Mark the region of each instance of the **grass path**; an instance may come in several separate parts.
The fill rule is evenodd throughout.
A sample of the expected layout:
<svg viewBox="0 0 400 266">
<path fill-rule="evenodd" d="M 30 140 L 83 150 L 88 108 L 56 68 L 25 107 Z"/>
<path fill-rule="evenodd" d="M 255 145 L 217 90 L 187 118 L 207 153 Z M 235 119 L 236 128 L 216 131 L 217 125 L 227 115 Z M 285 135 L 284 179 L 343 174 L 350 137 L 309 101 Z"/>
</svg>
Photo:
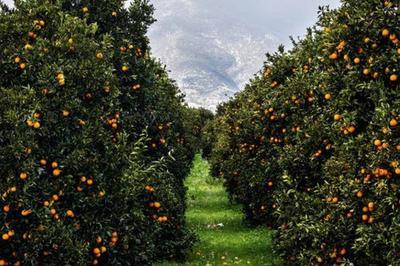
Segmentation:
<svg viewBox="0 0 400 266">
<path fill-rule="evenodd" d="M 242 224 L 242 214 L 239 206 L 234 206 L 230 204 L 222 183 L 209 175 L 209 167 L 208 162 L 203 159 L 197 154 L 191 172 L 186 182 L 188 189 L 188 203 L 187 218 L 188 226 L 197 233 L 200 239 L 185 265 L 202 265 L 206 266 L 223 265 L 269 265 L 271 266 L 280 265 L 278 260 L 274 259 L 271 248 L 271 242 L 272 232 L 266 228 L 248 228 Z M 223 226 L 215 229 L 208 228 L 208 225 L 221 224 L 222 222 Z M 175 263 L 162 263 L 158 266 L 179 265 Z"/>
</svg>

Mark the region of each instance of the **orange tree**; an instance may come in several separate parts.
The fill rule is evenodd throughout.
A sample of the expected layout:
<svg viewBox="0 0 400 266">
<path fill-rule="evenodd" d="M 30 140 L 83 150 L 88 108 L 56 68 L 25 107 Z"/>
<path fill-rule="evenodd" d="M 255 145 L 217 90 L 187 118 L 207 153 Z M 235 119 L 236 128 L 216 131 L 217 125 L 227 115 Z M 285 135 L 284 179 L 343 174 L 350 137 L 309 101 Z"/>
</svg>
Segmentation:
<svg viewBox="0 0 400 266">
<path fill-rule="evenodd" d="M 214 146 L 213 165 L 217 173 L 225 175 L 225 179 L 231 184 L 231 192 L 254 214 L 258 209 L 260 199 L 262 206 L 272 206 L 272 214 L 267 217 L 246 217 L 261 222 L 279 225 L 275 242 L 277 251 L 292 265 L 337 265 L 342 264 L 369 265 L 394 265 L 399 263 L 398 244 L 394 237 L 398 228 L 398 155 L 398 96 L 398 60 L 400 52 L 398 44 L 398 1 L 368 1 L 360 2 L 348 0 L 337 10 L 331 11 L 321 7 L 320 20 L 315 28 L 309 30 L 308 35 L 289 52 L 269 57 L 260 82 L 256 80 L 231 102 L 224 105 L 224 109 L 217 118 L 228 126 L 217 129 L 220 138 Z M 255 159 L 259 173 L 252 174 L 254 168 L 245 168 Z M 258 191 L 270 179 L 272 191 Z M 234 151 L 241 148 L 246 155 L 239 155 Z M 255 139 L 262 140 L 261 145 L 256 144 Z"/>
<path fill-rule="evenodd" d="M 151 149 L 150 153 L 156 158 L 168 155 L 170 151 L 173 151 L 172 155 L 175 159 L 168 169 L 175 174 L 177 180 L 182 180 L 188 172 L 193 153 L 189 144 L 185 138 L 185 127 L 184 123 L 185 108 L 182 104 L 183 98 L 176 86 L 169 78 L 165 69 L 162 65 L 150 56 L 150 50 L 146 33 L 149 26 L 155 21 L 153 17 L 153 8 L 147 0 L 133 0 L 128 9 L 124 7 L 126 1 L 116 0 L 111 1 L 101 0 L 85 0 L 81 1 L 62 1 L 62 7 L 67 12 L 84 19 L 91 23 L 96 23 L 99 27 L 98 36 L 110 35 L 112 37 L 113 49 L 112 53 L 115 71 L 119 83 L 121 108 L 120 126 L 116 129 L 129 132 L 129 141 L 134 142 L 146 127 L 150 138 L 148 145 Z"/>
<path fill-rule="evenodd" d="M 176 230 L 165 230 L 166 236 L 159 236 L 164 239 L 159 245 L 168 246 L 178 245 L 170 250 L 178 253 L 165 253 L 166 249 L 159 247 L 161 257 L 181 257 L 191 245 L 186 243 L 181 243 L 177 237 L 182 234 L 179 229 L 184 227 L 185 193 L 183 181 L 188 172 L 194 153 L 191 142 L 186 139 L 190 131 L 185 124 L 186 108 L 183 104 L 183 97 L 174 82 L 170 80 L 164 67 L 150 56 L 150 49 L 146 33 L 149 26 L 154 22 L 153 13 L 153 8 L 148 1 L 142 0 L 133 1 L 127 10 L 124 5 L 126 1 L 86 0 L 82 1 L 61 1 L 63 10 L 87 21 L 98 25 L 97 37 L 102 38 L 109 35 L 112 39 L 112 49 L 111 54 L 119 90 L 118 100 L 120 104 L 118 123 L 109 122 L 114 126 L 115 139 L 118 143 L 118 132 L 124 132 L 127 145 L 134 144 L 141 134 L 145 130 L 148 136 L 147 144 L 149 148 L 147 156 L 152 161 L 168 155 L 171 159 L 165 162 L 167 166 L 167 170 L 173 174 L 175 178 L 169 181 L 175 182 L 176 193 L 181 199 L 178 204 L 172 207 L 181 211 L 176 213 Z"/>
<path fill-rule="evenodd" d="M 120 85 L 114 69 L 113 40 L 108 34 L 98 36 L 98 26 L 63 12 L 59 5 L 48 2 L 36 1 L 25 2 L 17 1 L 15 10 L 9 11 L 2 7 L 0 16 L 1 54 L 1 67 L 0 156 L 2 163 L 0 169 L 2 198 L 0 215 L 2 235 L 0 257 L 0 264 L 73 264 L 84 265 L 90 262 L 94 264 L 148 264 L 152 260 L 164 258 L 181 258 L 190 246 L 193 237 L 185 228 L 183 217 L 184 206 L 183 187 L 169 171 L 172 159 L 154 163 L 159 157 L 153 157 L 141 143 L 148 139 L 140 135 L 141 128 L 130 131 L 121 127 L 123 108 Z M 164 70 L 154 62 L 154 67 L 143 71 L 160 70 L 152 75 L 160 78 L 159 87 L 167 82 L 173 92 L 177 89 L 167 78 Z M 182 109 L 180 97 L 169 100 Z"/>
<path fill-rule="evenodd" d="M 193 150 L 192 152 L 201 152 L 204 148 L 207 149 L 207 145 L 209 145 L 204 137 L 206 124 L 213 119 L 213 113 L 205 108 L 194 108 L 188 107 L 186 110 L 184 120 L 184 125 L 186 129 L 186 141 L 189 143 Z"/>
</svg>

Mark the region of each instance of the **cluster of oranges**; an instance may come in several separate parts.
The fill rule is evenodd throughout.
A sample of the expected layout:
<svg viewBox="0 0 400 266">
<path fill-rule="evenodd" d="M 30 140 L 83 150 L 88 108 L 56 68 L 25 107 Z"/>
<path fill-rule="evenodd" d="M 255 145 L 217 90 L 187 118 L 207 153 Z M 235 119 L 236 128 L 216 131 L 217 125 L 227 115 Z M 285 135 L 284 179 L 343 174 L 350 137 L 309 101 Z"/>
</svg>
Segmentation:
<svg viewBox="0 0 400 266">
<path fill-rule="evenodd" d="M 368 65 L 362 68 L 362 74 L 366 76 L 370 76 L 371 75 L 373 79 L 378 79 L 381 75 L 378 70 L 372 71 L 371 67 L 372 68 L 374 64 L 374 57 L 368 57 L 365 61 Z M 391 31 L 387 28 L 381 29 L 381 34 L 383 38 L 389 38 L 392 44 L 396 46 L 396 52 L 400 55 L 399 41 L 395 33 L 391 33 Z M 329 59 L 334 60 L 338 60 L 340 53 L 344 52 L 347 42 L 342 40 L 336 47 L 336 51 L 329 55 Z M 389 75 L 389 80 L 392 82 L 396 82 L 398 79 L 398 74 L 394 72 L 396 70 L 389 67 L 386 67 L 384 71 L 385 74 Z M 376 42 L 372 42 L 371 38 L 365 37 L 362 42 L 366 45 L 370 45 L 371 48 L 374 49 L 378 48 L 378 44 Z M 352 60 L 355 65 L 358 65 L 362 63 L 362 59 L 356 55 Z M 361 56 L 366 52 L 363 48 L 359 47 L 357 50 L 357 54 Z M 345 53 L 343 57 L 345 62 L 351 61 L 349 53 Z M 346 68 L 350 70 L 354 68 L 351 64 L 347 63 Z"/>
<path fill-rule="evenodd" d="M 19 68 L 22 70 L 24 70 L 27 66 L 28 65 L 24 62 L 23 62 L 21 57 L 17 56 L 18 57 L 15 57 L 14 61 L 17 65 L 18 63 Z"/>
<path fill-rule="evenodd" d="M 141 87 L 141 85 L 137 83 L 132 85 L 132 89 L 135 91 L 138 91 Z"/>
<path fill-rule="evenodd" d="M 107 119 L 107 123 L 112 129 L 116 129 L 118 128 L 119 118 L 120 120 L 120 115 L 121 114 L 117 113 L 115 115 Z"/>
<path fill-rule="evenodd" d="M 161 223 L 167 222 L 168 221 L 168 217 L 164 215 L 153 214 L 151 217 L 152 217 L 152 219 L 157 221 Z M 161 204 L 159 201 L 152 201 L 148 203 L 148 206 L 155 209 L 156 212 L 158 213 L 162 205 Z M 155 190 L 153 186 L 147 185 L 145 187 L 146 192 L 153 194 Z"/>
<path fill-rule="evenodd" d="M 55 161 L 49 164 L 47 160 L 45 159 L 41 159 L 39 162 L 40 166 L 43 168 L 49 167 L 47 168 L 51 169 L 51 171 L 53 176 L 56 177 L 60 176 L 61 172 L 62 172 L 59 167 L 59 163 Z"/>
<path fill-rule="evenodd" d="M 65 75 L 61 72 L 56 75 L 56 80 L 57 80 L 59 85 L 62 86 L 66 85 L 65 84 Z"/>
<path fill-rule="evenodd" d="M 150 193 L 153 193 L 155 190 L 153 186 L 147 185 L 146 184 L 145 189 L 146 191 Z"/>
<path fill-rule="evenodd" d="M 6 241 L 8 240 L 15 235 L 15 234 L 14 230 L 9 230 L 8 232 L 3 234 L 2 236 L 2 240 Z"/>
<path fill-rule="evenodd" d="M 81 176 L 79 180 L 80 182 L 81 183 L 77 186 L 76 190 L 79 192 L 81 192 L 85 189 L 81 186 L 83 185 L 87 185 L 85 186 L 90 187 L 94 184 L 94 178 L 92 177 L 87 178 L 86 176 Z M 101 195 L 100 193 L 99 196 Z"/>
<path fill-rule="evenodd" d="M 32 117 L 33 118 L 29 118 L 26 122 L 26 124 L 30 127 L 34 128 L 35 129 L 39 129 L 41 126 L 40 120 L 41 116 L 41 114 L 37 112 L 35 112 Z"/>
</svg>

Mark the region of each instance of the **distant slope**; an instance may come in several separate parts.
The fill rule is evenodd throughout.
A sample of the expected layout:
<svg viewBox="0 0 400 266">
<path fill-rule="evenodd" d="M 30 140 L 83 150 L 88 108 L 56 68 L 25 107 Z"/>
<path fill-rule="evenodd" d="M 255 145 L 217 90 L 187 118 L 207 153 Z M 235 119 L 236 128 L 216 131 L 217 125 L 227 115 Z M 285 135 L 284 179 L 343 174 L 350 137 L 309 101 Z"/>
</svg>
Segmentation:
<svg viewBox="0 0 400 266">
<path fill-rule="evenodd" d="M 204 5 L 191 0 L 172 0 L 155 2 L 158 20 L 149 32 L 154 54 L 162 58 L 163 62 L 167 64 L 171 71 L 171 75 L 178 83 L 187 96 L 187 101 L 194 106 L 204 106 L 214 110 L 216 104 L 231 96 L 242 87 L 249 78 L 260 69 L 264 59 L 264 52 L 275 50 L 278 44 L 277 38 L 272 35 L 260 35 L 260 33 L 238 20 L 236 24 L 231 24 L 230 14 L 219 13 L 217 17 L 211 4 L 207 10 Z M 176 10 L 172 15 L 171 10 Z M 179 10 L 175 9 L 179 5 Z"/>
</svg>

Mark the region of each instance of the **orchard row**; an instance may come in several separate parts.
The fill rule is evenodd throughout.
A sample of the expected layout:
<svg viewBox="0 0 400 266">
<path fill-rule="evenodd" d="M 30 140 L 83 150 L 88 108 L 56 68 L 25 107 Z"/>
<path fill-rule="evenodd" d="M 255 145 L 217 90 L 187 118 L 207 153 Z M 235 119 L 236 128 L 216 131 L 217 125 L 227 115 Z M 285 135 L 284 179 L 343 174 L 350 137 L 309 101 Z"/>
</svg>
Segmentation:
<svg viewBox="0 0 400 266">
<path fill-rule="evenodd" d="M 16 1 L 14 9 L 10 10 L 4 5 L 0 4 L 0 193 L 0 265 L 148 265 L 157 260 L 168 259 L 182 260 L 192 245 L 196 236 L 186 228 L 184 217 L 185 208 L 185 190 L 183 181 L 188 172 L 194 153 L 199 147 L 197 128 L 202 128 L 201 111 L 187 108 L 182 95 L 161 64 L 151 57 L 146 32 L 153 19 L 153 7 L 146 1 L 134 1 L 127 10 L 123 1 L 87 1 Z"/>
<path fill-rule="evenodd" d="M 304 39 L 294 43 L 293 49 L 287 52 L 281 47 L 277 53 L 268 56 L 262 73 L 253 79 L 245 89 L 228 102 L 219 106 L 215 120 L 209 127 L 209 135 L 214 133 L 211 157 L 213 175 L 224 178 L 226 187 L 232 199 L 241 203 L 247 220 L 254 224 L 266 224 L 278 230 L 274 242 L 276 252 L 290 265 L 400 265 L 399 223 L 400 219 L 400 129 L 398 123 L 400 117 L 399 82 L 400 46 L 399 1 L 370 0 L 366 1 L 343 0 L 341 7 L 336 10 L 321 8 L 317 25 L 310 29 Z"/>
</svg>

